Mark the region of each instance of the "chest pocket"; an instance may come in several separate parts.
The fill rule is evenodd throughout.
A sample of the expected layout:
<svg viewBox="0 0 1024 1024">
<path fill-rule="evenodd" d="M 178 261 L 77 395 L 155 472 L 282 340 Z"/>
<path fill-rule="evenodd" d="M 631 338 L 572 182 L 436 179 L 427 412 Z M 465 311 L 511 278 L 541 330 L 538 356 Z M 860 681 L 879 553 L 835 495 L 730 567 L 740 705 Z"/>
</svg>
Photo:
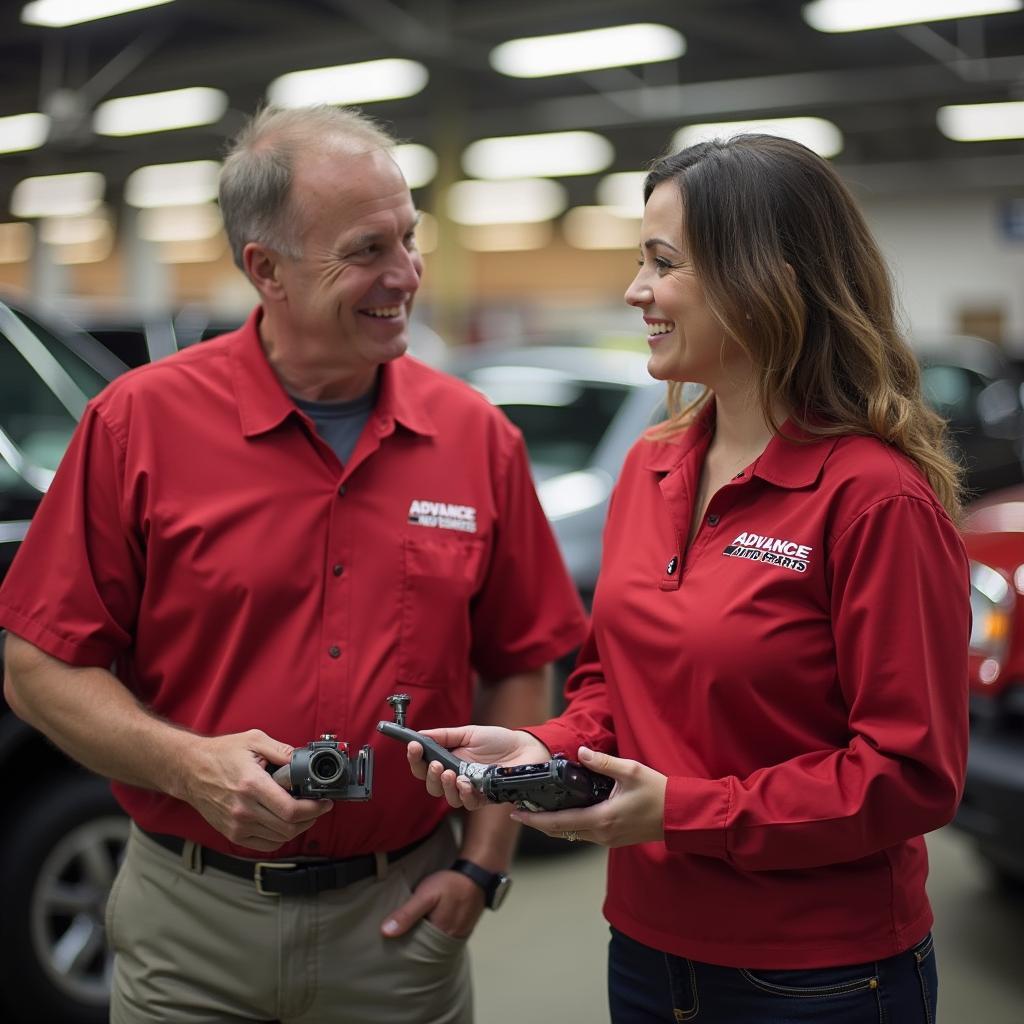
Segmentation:
<svg viewBox="0 0 1024 1024">
<path fill-rule="evenodd" d="M 397 682 L 440 688 L 451 686 L 468 678 L 471 640 L 470 603 L 479 586 L 485 550 L 484 541 L 478 538 L 431 536 L 426 538 L 408 537 L 403 539 L 403 564 L 401 614 L 397 666 Z"/>
</svg>

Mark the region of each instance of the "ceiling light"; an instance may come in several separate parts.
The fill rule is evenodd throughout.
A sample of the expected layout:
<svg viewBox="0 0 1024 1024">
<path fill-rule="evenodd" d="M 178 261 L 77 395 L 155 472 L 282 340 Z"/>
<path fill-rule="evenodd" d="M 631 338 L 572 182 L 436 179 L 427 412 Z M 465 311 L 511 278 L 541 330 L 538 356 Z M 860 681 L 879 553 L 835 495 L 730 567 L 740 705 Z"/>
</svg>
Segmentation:
<svg viewBox="0 0 1024 1024">
<path fill-rule="evenodd" d="M 17 184 L 12 193 L 10 208 L 14 216 L 26 218 L 85 215 L 94 211 L 101 202 L 105 184 L 104 176 L 97 172 L 80 172 L 75 173 L 26 178 Z"/>
<path fill-rule="evenodd" d="M 664 25 L 643 23 L 560 34 L 515 39 L 502 44 L 491 51 L 489 59 L 494 69 L 508 76 L 524 78 L 544 77 L 614 67 L 628 66 L 672 60 L 686 52 L 685 38 L 677 31 Z"/>
<path fill-rule="evenodd" d="M 429 253 L 435 251 L 438 245 L 439 237 L 439 227 L 437 219 L 429 213 L 420 212 L 416 230 L 416 241 L 417 249 L 422 253 Z"/>
<path fill-rule="evenodd" d="M 63 27 L 165 4 L 173 0 L 36 0 L 23 6 L 21 17 L 22 23 L 49 27 Z"/>
<path fill-rule="evenodd" d="M 583 131 L 566 132 L 487 138 L 473 143 L 463 152 L 462 165 L 467 174 L 480 178 L 503 179 L 564 176 L 596 173 L 608 167 L 614 159 L 614 151 L 607 139 L 595 133 Z"/>
<path fill-rule="evenodd" d="M 768 134 L 785 138 L 801 143 L 826 159 L 839 153 L 843 147 L 843 135 L 834 123 L 818 117 L 787 117 L 745 121 L 693 124 L 679 130 L 674 137 L 672 147 L 676 150 L 714 139 L 725 140 L 737 135 L 752 133 Z"/>
<path fill-rule="evenodd" d="M 111 254 L 114 246 L 113 233 L 108 223 L 104 222 L 103 229 L 98 236 L 86 241 L 56 245 L 50 250 L 50 256 L 55 264 L 70 265 L 104 262 Z"/>
<path fill-rule="evenodd" d="M 803 17 L 810 26 L 820 31 L 832 33 L 858 31 L 941 20 L 987 15 L 1017 11 L 1024 5 L 1021 0 L 817 0 L 804 6 Z"/>
<path fill-rule="evenodd" d="M 80 245 L 101 241 L 110 234 L 110 224 L 108 216 L 92 216 L 47 218 L 42 221 L 40 227 L 40 240 L 46 244 L 55 246 Z"/>
<path fill-rule="evenodd" d="M 939 108 L 936 118 L 939 129 L 947 138 L 963 142 L 1024 138 L 1024 100 L 975 104 L 952 105 Z"/>
<path fill-rule="evenodd" d="M 50 120 L 47 115 L 40 113 L 27 113 L 16 115 L 0 117 L 0 152 L 16 152 L 34 149 L 42 146 L 48 136 Z"/>
<path fill-rule="evenodd" d="M 449 216 L 459 224 L 470 225 L 544 222 L 558 216 L 567 206 L 566 190 L 558 183 L 545 179 L 525 179 L 516 181 L 487 182 L 483 181 L 463 181 L 453 184 L 448 191 L 447 200 Z"/>
<path fill-rule="evenodd" d="M 197 204 L 209 202 L 217 198 L 220 167 L 217 161 L 205 160 L 165 164 L 147 165 L 139 168 L 130 174 L 125 183 L 125 202 L 132 206 L 143 208 Z"/>
<path fill-rule="evenodd" d="M 30 258 L 32 249 L 32 229 L 27 223 L 19 222 L 0 223 L 0 264 L 4 264 L 25 262 Z"/>
<path fill-rule="evenodd" d="M 299 107 L 318 104 L 353 104 L 405 98 L 420 93 L 427 83 L 429 75 L 425 66 L 415 61 L 400 59 L 385 59 L 366 62 L 297 71 L 283 75 L 272 81 L 268 88 L 268 98 L 273 105 L 284 107 Z"/>
<path fill-rule="evenodd" d="M 438 163 L 435 153 L 428 147 L 417 144 L 404 144 L 395 147 L 392 154 L 402 173 L 410 190 L 425 186 L 436 176 Z"/>
<path fill-rule="evenodd" d="M 221 90 L 203 87 L 192 87 L 183 89 L 126 97 L 106 101 L 98 107 L 94 116 L 94 130 L 101 135 L 124 136 L 179 129 L 214 123 L 220 120 L 227 108 L 229 98 Z"/>
<path fill-rule="evenodd" d="M 596 206 L 580 206 L 569 210 L 563 221 L 563 233 L 567 242 L 575 248 L 594 250 L 611 249 L 636 249 L 639 243 L 640 231 L 640 217 L 622 217 L 612 207 Z"/>
<path fill-rule="evenodd" d="M 606 176 L 597 184 L 596 197 L 602 206 L 611 208 L 622 216 L 642 217 L 644 208 L 643 185 L 647 175 L 646 171 L 618 172 Z"/>
<path fill-rule="evenodd" d="M 137 215 L 136 226 L 138 236 L 143 239 L 159 242 L 169 242 L 203 240 L 217 235 L 223 226 L 219 210 L 215 204 L 209 203 L 200 205 L 144 209 Z"/>
<path fill-rule="evenodd" d="M 210 238 L 169 241 L 162 243 L 157 250 L 157 262 L 169 264 L 198 263 L 206 263 L 218 261 L 227 252 L 227 241 L 223 235 L 216 235 Z"/>
<path fill-rule="evenodd" d="M 465 248 L 479 252 L 502 252 L 525 251 L 543 248 L 551 241 L 553 234 L 551 223 L 504 223 L 463 227 L 459 229 L 459 239 Z"/>
</svg>

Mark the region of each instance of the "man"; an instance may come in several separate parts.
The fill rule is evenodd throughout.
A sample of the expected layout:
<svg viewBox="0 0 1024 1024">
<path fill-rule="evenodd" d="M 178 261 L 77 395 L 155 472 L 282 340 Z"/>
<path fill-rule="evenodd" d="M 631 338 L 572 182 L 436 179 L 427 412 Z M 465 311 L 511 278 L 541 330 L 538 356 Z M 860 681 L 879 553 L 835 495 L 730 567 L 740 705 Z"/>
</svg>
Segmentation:
<svg viewBox="0 0 1024 1024">
<path fill-rule="evenodd" d="M 116 953 L 112 1021 L 462 1022 L 472 1019 L 465 941 L 487 902 L 497 904 L 515 838 L 505 808 L 466 822 L 459 849 L 443 814 L 407 774 L 403 744 L 380 739 L 369 802 L 294 799 L 264 768 L 289 762 L 293 750 L 329 731 L 355 749 L 369 742 L 396 689 L 412 694 L 408 722 L 415 728 L 479 716 L 512 727 L 542 717 L 547 665 L 582 639 L 582 613 L 535 497 L 519 433 L 472 390 L 406 357 L 409 311 L 423 271 L 414 236 L 417 215 L 385 134 L 358 113 L 327 107 L 260 113 L 241 136 L 222 169 L 221 206 L 236 260 L 262 301 L 242 329 L 123 376 L 91 403 L 0 594 L 0 623 L 8 628 L 6 696 L 13 709 L 86 766 L 114 779 L 115 794 L 134 821 L 126 858 L 108 900 L 108 932 Z"/>
</svg>

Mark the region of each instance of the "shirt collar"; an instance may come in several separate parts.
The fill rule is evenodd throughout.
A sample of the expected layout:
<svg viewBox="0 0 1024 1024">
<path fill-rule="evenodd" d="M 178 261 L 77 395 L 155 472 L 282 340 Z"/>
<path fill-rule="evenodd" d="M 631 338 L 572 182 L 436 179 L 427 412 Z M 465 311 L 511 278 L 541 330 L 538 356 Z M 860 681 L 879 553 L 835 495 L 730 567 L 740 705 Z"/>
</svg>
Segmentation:
<svg viewBox="0 0 1024 1024">
<path fill-rule="evenodd" d="M 817 480 L 824 464 L 839 437 L 816 435 L 801 427 L 791 418 L 786 420 L 753 465 L 752 474 L 778 486 L 788 489 L 796 489 L 809 486 Z M 652 442 L 644 467 L 655 472 L 669 472 L 700 445 L 706 448 L 715 423 L 715 407 L 712 399 L 699 411 L 692 425 L 670 440 Z"/>
<path fill-rule="evenodd" d="M 243 436 L 250 437 L 269 432 L 298 410 L 285 390 L 266 357 L 259 334 L 259 324 L 263 314 L 262 307 L 256 307 L 238 331 L 230 352 L 234 384 Z M 429 436 L 437 433 L 433 421 L 418 399 L 415 378 L 420 368 L 416 362 L 405 356 L 381 366 L 380 385 L 374 416 L 388 431 L 396 421 L 415 433 Z"/>
</svg>

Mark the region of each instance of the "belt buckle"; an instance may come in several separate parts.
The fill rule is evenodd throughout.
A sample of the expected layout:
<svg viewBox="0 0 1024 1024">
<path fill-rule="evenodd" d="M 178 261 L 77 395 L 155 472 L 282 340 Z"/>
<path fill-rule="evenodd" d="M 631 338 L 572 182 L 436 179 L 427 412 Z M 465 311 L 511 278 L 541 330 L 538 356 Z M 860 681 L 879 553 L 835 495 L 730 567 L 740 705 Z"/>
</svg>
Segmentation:
<svg viewBox="0 0 1024 1024">
<path fill-rule="evenodd" d="M 280 896 L 280 893 L 269 891 L 263 887 L 263 869 L 280 870 L 296 869 L 299 865 L 294 862 L 278 862 L 262 861 L 255 864 L 254 873 L 254 879 L 256 890 L 259 894 L 266 896 Z"/>
</svg>

